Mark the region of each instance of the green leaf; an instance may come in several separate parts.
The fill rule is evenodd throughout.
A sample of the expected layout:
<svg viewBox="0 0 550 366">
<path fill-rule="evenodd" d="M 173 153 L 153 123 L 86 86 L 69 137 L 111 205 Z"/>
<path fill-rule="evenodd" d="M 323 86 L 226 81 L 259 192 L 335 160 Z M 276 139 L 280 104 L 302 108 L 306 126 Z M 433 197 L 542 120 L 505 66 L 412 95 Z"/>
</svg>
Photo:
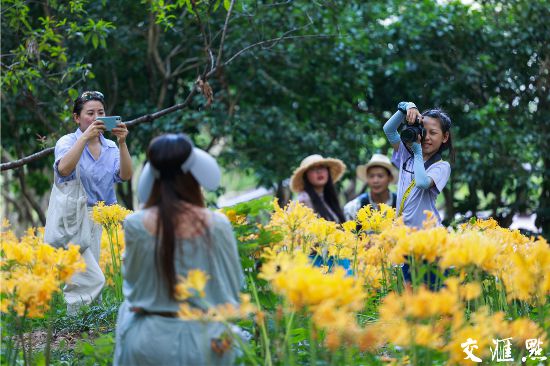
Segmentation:
<svg viewBox="0 0 550 366">
<path fill-rule="evenodd" d="M 97 35 L 98 34 L 94 34 L 92 37 L 92 42 L 94 49 L 97 49 L 99 45 L 99 39 Z"/>
<path fill-rule="evenodd" d="M 295 328 L 290 331 L 290 340 L 292 344 L 297 343 L 303 341 L 307 338 L 307 332 L 305 328 Z"/>
<path fill-rule="evenodd" d="M 186 0 L 186 6 L 188 11 L 193 15 L 195 15 L 195 13 L 193 9 L 193 7 L 191 3 L 191 0 Z"/>
</svg>

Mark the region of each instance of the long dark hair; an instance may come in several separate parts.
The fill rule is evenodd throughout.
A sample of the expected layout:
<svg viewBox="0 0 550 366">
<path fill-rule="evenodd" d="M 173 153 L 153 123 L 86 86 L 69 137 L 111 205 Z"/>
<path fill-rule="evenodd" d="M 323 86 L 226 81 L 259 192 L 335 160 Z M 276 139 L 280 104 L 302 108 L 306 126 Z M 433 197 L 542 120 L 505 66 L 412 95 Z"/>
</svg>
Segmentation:
<svg viewBox="0 0 550 366">
<path fill-rule="evenodd" d="M 446 112 L 439 108 L 425 110 L 422 114 L 422 116 L 430 117 L 438 120 L 444 135 L 447 131 L 449 134 L 448 141 L 442 144 L 439 150 L 440 153 L 446 150 L 449 150 L 449 155 L 450 161 L 454 163 L 455 159 L 455 151 L 453 147 L 452 139 L 452 135 L 450 130 L 452 125 L 452 121 Z"/>
<path fill-rule="evenodd" d="M 181 214 L 194 214 L 186 211 L 182 202 L 201 207 L 205 207 L 204 199 L 199 184 L 190 173 L 185 173 L 181 170 L 181 166 L 191 154 L 193 147 L 191 140 L 185 134 L 168 134 L 157 137 L 151 141 L 147 153 L 148 160 L 151 165 L 160 174 L 155 181 L 149 198 L 145 205 L 145 208 L 156 206 L 158 210 L 156 226 L 156 261 L 157 269 L 166 279 L 170 296 L 174 299 L 174 291 L 177 281 L 174 260 L 176 245 L 176 230 Z M 199 225 L 201 230 L 207 225 L 198 217 L 191 217 L 188 222 Z"/>
<path fill-rule="evenodd" d="M 337 193 L 329 171 L 328 180 L 323 189 L 323 195 L 324 199 L 328 205 L 337 216 L 340 224 L 345 221 L 344 215 L 337 198 Z M 306 174 L 303 175 L 304 185 L 304 191 L 309 195 L 316 213 L 323 218 L 330 221 L 334 221 L 333 216 L 329 212 L 312 185 L 307 178 Z"/>
</svg>

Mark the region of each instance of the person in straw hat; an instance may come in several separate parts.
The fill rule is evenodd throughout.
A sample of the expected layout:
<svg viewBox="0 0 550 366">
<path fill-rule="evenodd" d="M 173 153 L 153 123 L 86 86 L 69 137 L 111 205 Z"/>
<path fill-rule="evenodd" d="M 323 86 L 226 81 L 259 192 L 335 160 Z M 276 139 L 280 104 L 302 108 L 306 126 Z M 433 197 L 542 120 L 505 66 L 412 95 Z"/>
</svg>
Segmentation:
<svg viewBox="0 0 550 366">
<path fill-rule="evenodd" d="M 344 222 L 344 216 L 338 198 L 334 183 L 341 179 L 346 169 L 345 165 L 341 160 L 332 158 L 325 158 L 318 154 L 313 154 L 303 159 L 300 165 L 294 172 L 290 180 L 290 188 L 293 192 L 298 193 L 297 200 L 308 207 L 312 209 L 322 218 L 339 223 Z"/>
<path fill-rule="evenodd" d="M 359 165 L 356 170 L 357 177 L 368 185 L 369 190 L 361 194 L 344 206 L 344 215 L 346 220 L 354 220 L 359 209 L 369 204 L 376 210 L 381 202 L 396 208 L 396 194 L 389 190 L 390 183 L 396 183 L 398 179 L 398 171 L 386 156 L 381 154 L 374 154 L 367 164 Z"/>
</svg>

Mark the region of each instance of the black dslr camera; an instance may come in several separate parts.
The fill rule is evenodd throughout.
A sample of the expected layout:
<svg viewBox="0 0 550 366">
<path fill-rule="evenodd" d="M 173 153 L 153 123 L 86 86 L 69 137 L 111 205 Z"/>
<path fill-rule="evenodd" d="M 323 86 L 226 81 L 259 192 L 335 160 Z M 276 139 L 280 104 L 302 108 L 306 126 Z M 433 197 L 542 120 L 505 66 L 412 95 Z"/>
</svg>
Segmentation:
<svg viewBox="0 0 550 366">
<path fill-rule="evenodd" d="M 417 141 L 417 137 L 420 136 L 423 143 L 426 135 L 426 131 L 423 126 L 423 124 L 418 117 L 417 117 L 413 125 L 406 124 L 402 130 L 400 136 L 402 141 L 405 145 L 410 144 Z"/>
</svg>

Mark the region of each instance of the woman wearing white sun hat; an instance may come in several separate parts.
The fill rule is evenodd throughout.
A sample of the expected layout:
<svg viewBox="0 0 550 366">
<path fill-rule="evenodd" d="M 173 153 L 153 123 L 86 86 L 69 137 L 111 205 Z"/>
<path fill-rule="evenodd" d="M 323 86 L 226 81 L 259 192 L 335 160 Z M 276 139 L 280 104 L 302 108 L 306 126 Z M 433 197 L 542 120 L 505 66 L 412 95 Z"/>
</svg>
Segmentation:
<svg viewBox="0 0 550 366">
<path fill-rule="evenodd" d="M 395 208 L 396 206 L 396 194 L 389 190 L 390 183 L 396 183 L 398 179 L 398 171 L 386 156 L 381 154 L 374 154 L 367 164 L 359 165 L 356 170 L 357 177 L 368 185 L 369 190 L 363 193 L 348 203 L 344 207 L 344 215 L 346 220 L 354 220 L 359 209 L 369 204 L 377 210 L 380 203 L 384 203 Z"/>
<path fill-rule="evenodd" d="M 290 188 L 293 192 L 298 193 L 297 200 L 307 206 L 311 208 L 321 217 L 327 220 L 339 223 L 344 222 L 344 216 L 340 205 L 338 201 L 338 196 L 334 185 L 343 175 L 346 169 L 345 165 L 341 160 L 332 158 L 325 158 L 318 154 L 314 154 L 303 159 L 300 165 L 294 172 L 290 180 Z"/>
</svg>

